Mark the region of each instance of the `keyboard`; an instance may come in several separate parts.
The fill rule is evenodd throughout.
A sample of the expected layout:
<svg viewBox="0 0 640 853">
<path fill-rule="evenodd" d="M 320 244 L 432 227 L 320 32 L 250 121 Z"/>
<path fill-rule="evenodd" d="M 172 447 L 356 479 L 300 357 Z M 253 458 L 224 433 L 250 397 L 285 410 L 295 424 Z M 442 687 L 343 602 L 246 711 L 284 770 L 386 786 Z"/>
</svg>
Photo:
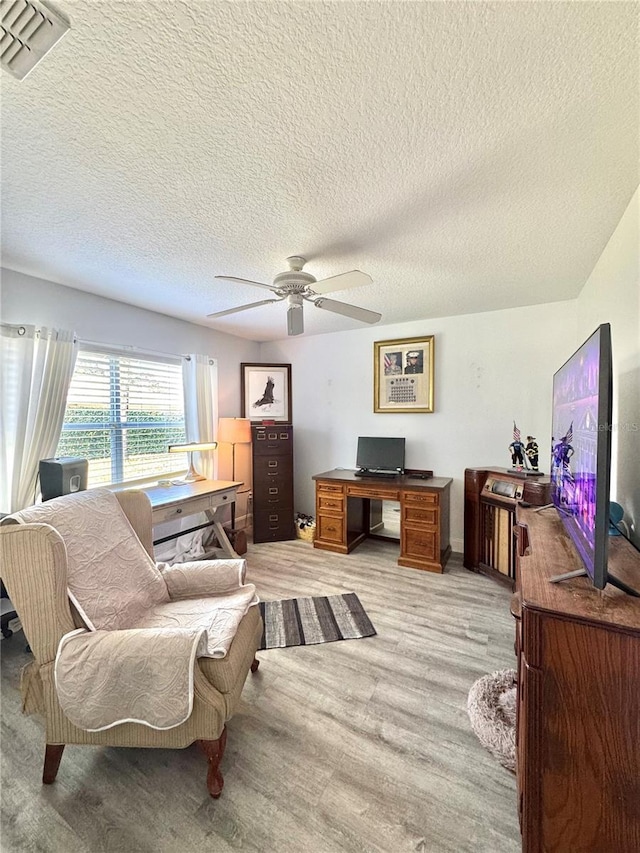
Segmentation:
<svg viewBox="0 0 640 853">
<path fill-rule="evenodd" d="M 394 479 L 399 475 L 395 472 L 381 472 L 369 471 L 363 470 L 365 471 L 355 471 L 353 476 L 360 477 L 365 477 L 385 479 Z"/>
</svg>

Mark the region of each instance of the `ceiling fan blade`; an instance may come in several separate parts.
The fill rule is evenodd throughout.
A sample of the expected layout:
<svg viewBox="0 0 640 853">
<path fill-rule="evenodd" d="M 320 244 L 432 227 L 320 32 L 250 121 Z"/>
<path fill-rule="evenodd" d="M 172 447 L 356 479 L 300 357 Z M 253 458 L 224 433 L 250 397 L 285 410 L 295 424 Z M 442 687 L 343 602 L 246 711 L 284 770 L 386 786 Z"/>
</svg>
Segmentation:
<svg viewBox="0 0 640 853">
<path fill-rule="evenodd" d="M 295 304 L 289 306 L 287 313 L 287 327 L 288 335 L 291 336 L 302 334 L 304 330 L 303 309 L 301 304 L 297 305 Z"/>
<path fill-rule="evenodd" d="M 353 270 L 340 274 L 319 280 L 310 286 L 313 291 L 319 294 L 334 291 L 338 291 L 369 284 L 372 282 L 371 276 L 358 270 Z"/>
<path fill-rule="evenodd" d="M 366 323 L 373 324 L 378 322 L 383 316 L 379 313 L 327 298 L 322 297 L 313 301 L 314 305 L 319 308 L 343 315 Z"/>
<path fill-rule="evenodd" d="M 284 297 L 277 299 L 268 299 L 232 308 L 206 315 L 209 318 L 215 318 L 239 312 L 263 305 L 282 301 Z"/>
<path fill-rule="evenodd" d="M 241 278 L 229 276 L 216 275 L 215 278 L 219 280 L 231 281 L 239 283 L 248 284 L 255 286 L 261 287 L 269 290 L 273 292 L 277 292 L 277 289 L 269 285 L 251 280 L 248 280 Z"/>
</svg>

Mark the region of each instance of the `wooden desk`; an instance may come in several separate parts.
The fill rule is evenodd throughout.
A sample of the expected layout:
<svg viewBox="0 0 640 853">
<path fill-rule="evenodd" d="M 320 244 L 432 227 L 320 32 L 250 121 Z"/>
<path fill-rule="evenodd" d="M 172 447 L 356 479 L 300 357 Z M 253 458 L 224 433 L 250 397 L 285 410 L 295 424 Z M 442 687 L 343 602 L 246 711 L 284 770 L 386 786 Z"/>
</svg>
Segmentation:
<svg viewBox="0 0 640 853">
<path fill-rule="evenodd" d="M 350 470 L 334 470 L 313 476 L 316 483 L 316 537 L 313 547 L 348 554 L 369 536 L 370 500 L 391 500 L 400 502 L 400 525 L 401 529 L 399 565 L 442 573 L 451 550 L 449 542 L 449 493 L 452 479 L 435 477 L 425 480 L 404 475 L 392 478 L 358 477 Z"/>
<path fill-rule="evenodd" d="M 164 522 L 180 520 L 186 516 L 202 512 L 207 515 L 208 521 L 206 525 L 197 526 L 191 530 L 206 526 L 213 526 L 218 542 L 227 557 L 235 558 L 239 556 L 233 548 L 222 526 L 221 519 L 223 508 L 235 504 L 238 489 L 243 483 L 232 481 L 223 481 L 204 480 L 191 483 L 167 486 L 154 486 L 141 489 L 149 496 L 152 507 L 152 522 L 154 526 Z M 165 537 L 161 540 L 154 540 L 154 544 L 183 535 L 189 531 L 181 531 L 169 537 Z"/>
</svg>

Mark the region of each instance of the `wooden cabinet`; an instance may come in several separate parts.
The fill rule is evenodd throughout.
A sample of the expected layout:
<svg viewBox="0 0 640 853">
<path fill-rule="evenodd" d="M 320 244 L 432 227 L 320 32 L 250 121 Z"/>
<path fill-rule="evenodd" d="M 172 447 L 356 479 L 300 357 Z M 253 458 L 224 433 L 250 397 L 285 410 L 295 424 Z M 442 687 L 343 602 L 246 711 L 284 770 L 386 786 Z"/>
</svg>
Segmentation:
<svg viewBox="0 0 640 853">
<path fill-rule="evenodd" d="M 293 500 L 293 434 L 291 425 L 262 426 L 253 424 L 252 429 L 253 481 L 253 541 L 257 543 L 295 539 L 295 530 Z"/>
<path fill-rule="evenodd" d="M 516 566 L 513 531 L 516 508 L 521 500 L 535 507 L 551 503 L 550 478 L 543 475 L 521 476 L 511 470 L 503 468 L 488 469 L 472 468 L 465 470 L 464 493 L 464 546 L 463 565 L 470 570 L 488 575 L 514 588 Z"/>
<path fill-rule="evenodd" d="M 518 796 L 524 853 L 615 853 L 636 853 L 640 848 L 640 602 L 609 585 L 602 592 L 595 589 L 587 577 L 550 584 L 550 577 L 581 567 L 579 559 L 554 509 L 535 514 L 532 510 L 518 509 L 518 521 L 527 527 L 528 555 L 518 556 L 518 581 L 511 608 L 516 620 L 516 649 L 518 660 L 518 689 L 516 751 Z M 610 538 L 610 571 L 637 590 L 640 586 L 640 555 L 621 537 Z"/>
<path fill-rule="evenodd" d="M 356 477 L 353 471 L 337 470 L 316 475 L 316 537 L 313 547 L 348 554 L 370 534 L 370 501 L 400 501 L 400 548 L 399 565 L 441 573 L 451 551 L 449 543 L 449 497 L 450 479 L 434 477 L 424 481 L 410 476 L 401 476 L 388 480 Z"/>
</svg>

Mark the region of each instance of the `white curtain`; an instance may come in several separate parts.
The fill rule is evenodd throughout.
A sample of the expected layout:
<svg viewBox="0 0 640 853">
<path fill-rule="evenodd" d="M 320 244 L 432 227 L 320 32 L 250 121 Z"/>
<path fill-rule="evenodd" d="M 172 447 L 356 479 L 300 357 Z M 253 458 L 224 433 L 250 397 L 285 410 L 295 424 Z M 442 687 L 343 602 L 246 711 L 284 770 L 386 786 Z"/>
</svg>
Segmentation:
<svg viewBox="0 0 640 853">
<path fill-rule="evenodd" d="M 191 355 L 183 358 L 183 380 L 185 407 L 185 421 L 187 442 L 204 442 L 215 441 L 218 422 L 217 361 L 207 356 L 199 355 Z M 217 479 L 217 457 L 215 451 L 194 454 L 194 464 L 199 473 L 210 479 Z"/>
<path fill-rule="evenodd" d="M 204 442 L 215 441 L 216 437 L 218 416 L 218 395 L 217 362 L 208 356 L 190 355 L 183 358 L 183 379 L 186 437 L 188 442 Z M 169 563 L 177 563 L 195 559 L 205 554 L 204 542 L 211 533 L 211 528 L 205 528 L 169 541 L 155 548 L 155 556 L 157 560 Z M 209 479 L 217 479 L 217 463 L 216 450 L 194 454 L 194 464 L 197 471 Z M 178 529 L 186 529 L 207 522 L 205 514 L 201 513 L 186 518 L 179 523 Z M 177 532 L 175 522 L 154 527 L 154 533 L 157 538 Z"/>
<path fill-rule="evenodd" d="M 35 503 L 39 459 L 54 457 L 62 427 L 68 390 L 73 373 L 77 351 L 74 332 L 24 325 L 1 324 L 1 354 L 2 404 L 0 418 L 0 512 L 15 512 Z"/>
</svg>

